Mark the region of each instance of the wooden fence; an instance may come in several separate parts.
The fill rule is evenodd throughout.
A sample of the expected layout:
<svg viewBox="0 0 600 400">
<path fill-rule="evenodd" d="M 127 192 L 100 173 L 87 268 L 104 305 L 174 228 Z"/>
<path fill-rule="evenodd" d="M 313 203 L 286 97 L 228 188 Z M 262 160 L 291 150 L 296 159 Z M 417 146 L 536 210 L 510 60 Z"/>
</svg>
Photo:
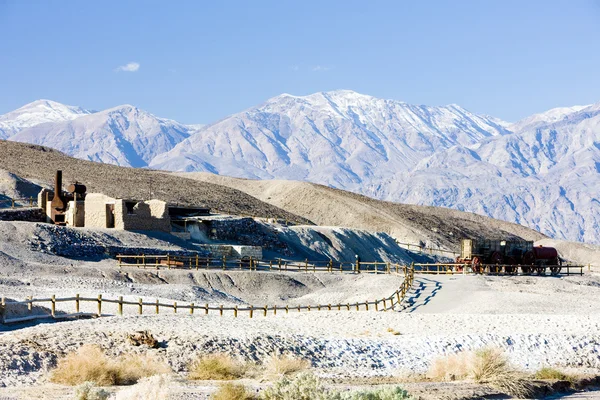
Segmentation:
<svg viewBox="0 0 600 400">
<path fill-rule="evenodd" d="M 198 256 L 150 255 L 116 255 L 119 268 L 125 267 L 206 270 L 237 270 L 260 271 L 324 272 L 369 273 L 380 273 L 385 274 L 398 273 L 407 267 L 397 263 L 381 262 L 365 262 L 361 261 L 353 262 L 315 261 L 290 261 L 281 259 L 271 260 L 257 260 L 250 257 L 246 260 L 219 258 L 207 258 Z M 525 274 L 521 265 L 508 265 L 482 264 L 479 271 L 473 271 L 468 264 L 450 263 L 412 263 L 416 274 L 473 274 L 477 273 L 491 275 L 523 275 L 539 274 L 535 271 Z M 552 274 L 571 275 L 582 275 L 585 266 L 568 264 L 560 266 L 560 271 Z"/>
<path fill-rule="evenodd" d="M 251 257 L 244 259 L 208 258 L 197 255 L 191 256 L 157 255 L 142 255 L 117 255 L 116 257 L 119 268 L 123 267 L 180 269 L 211 270 L 237 270 L 260 271 L 287 271 L 322 272 L 380 273 L 399 273 L 407 267 L 397 263 L 383 262 L 365 262 L 361 261 L 353 262 L 315 261 L 290 261 L 281 259 L 269 260 L 258 260 Z"/>
<path fill-rule="evenodd" d="M 5 200 L 0 199 L 0 208 L 16 208 L 33 207 L 37 207 L 37 200 L 32 197 L 27 198 L 17 198 L 3 199 Z"/>
<path fill-rule="evenodd" d="M 476 274 L 510 276 L 519 275 L 545 275 L 547 271 L 550 271 L 550 266 L 546 266 L 543 273 L 531 270 L 527 273 L 523 272 L 523 267 L 528 268 L 532 268 L 527 266 L 517 265 L 483 264 L 480 265 L 480 271 L 473 271 L 468 264 L 449 263 L 445 264 L 441 263 L 424 263 L 426 264 L 414 263 L 415 273 L 420 274 Z M 560 270 L 555 273 L 551 272 L 552 275 L 583 275 L 584 268 L 591 270 L 590 265 L 586 266 L 580 265 L 572 265 L 569 264 L 560 266 Z"/>
<path fill-rule="evenodd" d="M 240 306 L 216 306 L 207 304 L 199 305 L 193 303 L 183 304 L 154 301 L 145 301 L 141 298 L 136 301 L 127 301 L 121 296 L 117 299 L 108 299 L 99 294 L 96 298 L 88 297 L 82 297 L 78 294 L 73 297 L 58 298 L 54 295 L 49 298 L 29 298 L 23 301 L 8 301 L 3 297 L 0 306 L 0 315 L 3 323 L 16 323 L 40 319 L 53 318 L 57 319 L 84 316 L 97 317 L 115 315 L 106 313 L 106 304 L 116 304 L 116 315 L 123 315 L 124 306 L 137 306 L 137 314 L 142 315 L 145 308 L 150 307 L 155 314 L 159 314 L 165 308 L 174 313 L 183 310 L 190 314 L 200 313 L 204 314 L 217 313 L 221 316 L 228 314 L 237 317 L 242 313 L 247 313 L 251 319 L 256 312 L 266 317 L 270 313 L 277 316 L 277 312 L 286 314 L 292 311 L 302 312 L 321 311 L 339 311 L 362 310 L 383 311 L 394 310 L 404 301 L 414 282 L 414 269 L 410 267 L 402 267 L 397 274 L 404 277 L 403 281 L 399 288 L 388 297 L 361 302 L 309 305 L 304 306 L 276 305 L 256 306 L 252 305 Z M 74 302 L 75 313 L 57 313 L 57 303 Z M 33 304 L 49 304 L 50 314 L 33 314 Z M 12 307 L 27 307 L 27 316 L 8 317 Z M 92 303 L 98 311 L 93 313 L 84 313 L 80 312 L 82 303 Z"/>
</svg>

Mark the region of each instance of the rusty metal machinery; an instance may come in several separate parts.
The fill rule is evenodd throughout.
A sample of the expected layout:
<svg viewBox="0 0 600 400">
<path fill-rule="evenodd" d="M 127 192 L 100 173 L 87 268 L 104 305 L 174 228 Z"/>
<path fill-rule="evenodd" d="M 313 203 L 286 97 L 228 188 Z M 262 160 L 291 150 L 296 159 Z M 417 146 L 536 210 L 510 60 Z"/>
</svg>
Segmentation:
<svg viewBox="0 0 600 400">
<path fill-rule="evenodd" d="M 51 208 L 50 217 L 53 222 L 58 225 L 66 225 L 65 213 L 68 205 L 68 201 L 64 195 L 62 189 L 62 171 L 58 170 L 55 176 L 55 185 L 53 198 L 49 208 Z"/>
<path fill-rule="evenodd" d="M 57 225 L 66 225 L 66 214 L 69 202 L 71 201 L 84 200 L 86 192 L 86 186 L 78 182 L 70 184 L 67 188 L 67 192 L 64 192 L 62 188 L 62 170 L 57 170 L 55 176 L 55 184 L 51 202 L 49 203 L 50 211 L 49 215 L 52 222 Z"/>
<path fill-rule="evenodd" d="M 522 274 L 545 274 L 548 267 L 552 275 L 560 273 L 562 263 L 556 248 L 539 246 L 534 248 L 533 241 L 515 240 L 486 240 L 462 239 L 461 244 L 461 253 L 456 262 L 470 267 L 473 271 L 481 273 L 488 267 L 490 273 L 518 274 L 520 267 Z"/>
</svg>

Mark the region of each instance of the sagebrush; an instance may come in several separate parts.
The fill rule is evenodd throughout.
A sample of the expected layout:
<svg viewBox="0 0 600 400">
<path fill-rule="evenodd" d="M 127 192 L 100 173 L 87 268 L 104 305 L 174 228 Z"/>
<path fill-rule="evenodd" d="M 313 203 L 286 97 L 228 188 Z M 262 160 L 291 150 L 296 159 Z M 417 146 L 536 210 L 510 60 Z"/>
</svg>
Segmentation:
<svg viewBox="0 0 600 400">
<path fill-rule="evenodd" d="M 98 387 L 92 382 L 88 381 L 81 384 L 75 388 L 73 400 L 108 400 L 110 393 L 103 389 Z"/>
</svg>

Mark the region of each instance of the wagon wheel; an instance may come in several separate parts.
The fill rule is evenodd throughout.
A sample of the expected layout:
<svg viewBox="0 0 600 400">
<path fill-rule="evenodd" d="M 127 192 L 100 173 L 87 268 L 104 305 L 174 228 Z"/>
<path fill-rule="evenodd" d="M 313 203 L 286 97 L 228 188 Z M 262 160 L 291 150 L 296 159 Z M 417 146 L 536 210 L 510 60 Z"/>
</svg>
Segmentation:
<svg viewBox="0 0 600 400">
<path fill-rule="evenodd" d="M 545 261 L 541 260 L 536 262 L 536 266 L 534 268 L 534 272 L 538 275 L 545 275 L 546 273 L 546 266 Z"/>
<path fill-rule="evenodd" d="M 493 252 L 490 258 L 490 262 L 493 266 L 490 266 L 490 272 L 496 274 L 498 274 L 502 272 L 503 256 L 500 252 Z"/>
<path fill-rule="evenodd" d="M 535 264 L 535 256 L 533 252 L 531 251 L 527 251 L 523 256 L 522 264 L 523 262 L 523 264 L 521 268 L 524 275 L 528 275 L 532 273 L 536 269 L 532 266 Z"/>
<path fill-rule="evenodd" d="M 455 265 L 457 266 L 455 268 L 457 272 L 462 272 L 465 265 L 464 266 L 464 261 L 462 260 L 460 256 L 458 256 L 455 261 L 456 264 L 458 264 L 460 265 Z"/>
<path fill-rule="evenodd" d="M 562 264 L 562 261 L 557 257 L 554 261 L 554 265 L 551 265 L 550 267 L 551 275 L 554 276 L 558 275 L 560 273 Z"/>
<path fill-rule="evenodd" d="M 510 275 L 516 275 L 518 272 L 517 262 L 514 256 L 508 256 L 505 261 L 507 265 L 505 268 L 506 273 Z"/>
<path fill-rule="evenodd" d="M 482 271 L 481 260 L 478 256 L 472 258 L 471 263 L 473 271 L 473 272 L 477 273 L 481 273 Z"/>
</svg>

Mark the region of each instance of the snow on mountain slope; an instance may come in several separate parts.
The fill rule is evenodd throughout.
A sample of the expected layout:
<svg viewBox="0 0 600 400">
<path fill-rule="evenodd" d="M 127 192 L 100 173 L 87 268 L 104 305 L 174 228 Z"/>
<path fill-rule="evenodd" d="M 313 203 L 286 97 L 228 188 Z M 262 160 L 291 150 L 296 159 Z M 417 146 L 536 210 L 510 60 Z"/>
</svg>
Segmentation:
<svg viewBox="0 0 600 400">
<path fill-rule="evenodd" d="M 511 124 L 492 117 L 473 114 L 455 105 L 440 107 L 417 106 L 397 101 L 380 99 L 341 89 L 304 96 L 280 95 L 262 104 L 209 125 L 185 125 L 159 118 L 128 105 L 96 113 L 47 101 L 38 101 L 0 117 L 0 136 L 10 134 L 12 140 L 43 144 L 80 158 L 133 167 L 147 166 L 176 171 L 203 171 L 237 177 L 305 180 L 392 201 L 454 208 L 526 225 L 556 238 L 600 243 L 600 104 L 552 109 Z"/>
<path fill-rule="evenodd" d="M 513 124 L 509 124 L 506 128 L 512 131 L 517 132 L 534 129 L 535 127 L 560 121 L 571 114 L 575 113 L 589 106 L 590 105 L 583 106 L 561 107 L 551 109 L 545 112 L 532 115 L 521 120 Z"/>
<path fill-rule="evenodd" d="M 69 106 L 49 100 L 37 100 L 8 113 L 0 116 L 0 139 L 6 139 L 23 129 L 48 122 L 59 122 L 72 120 L 81 116 L 90 114 L 92 112 L 79 107 Z"/>
<path fill-rule="evenodd" d="M 470 146 L 483 138 L 510 133 L 493 119 L 475 115 L 455 105 L 440 107 L 417 106 L 397 101 L 380 99 L 346 90 L 323 92 L 301 97 L 284 94 L 271 99 L 259 106 L 231 116 L 211 125 L 206 126 L 170 151 L 155 158 L 150 165 L 154 168 L 182 171 L 204 171 L 239 177 L 305 180 L 369 194 L 371 188 L 397 171 L 411 168 L 420 160 L 438 151 L 458 144 Z"/>
<path fill-rule="evenodd" d="M 10 140 L 43 145 L 57 149 L 78 158 L 124 166 L 145 167 L 152 158 L 169 150 L 188 136 L 194 129 L 171 120 L 158 118 L 149 113 L 129 105 L 124 105 L 68 121 L 41 124 L 25 129 L 10 137 Z"/>
<path fill-rule="evenodd" d="M 384 198 L 419 204 L 443 206 L 474 212 L 526 225 L 554 237 L 600 244 L 600 105 L 586 107 L 555 122 L 540 124 L 533 128 L 507 136 L 492 138 L 470 148 L 458 146 L 436 154 L 423 161 L 410 172 L 397 174 L 394 179 L 385 184 L 387 191 Z"/>
</svg>

